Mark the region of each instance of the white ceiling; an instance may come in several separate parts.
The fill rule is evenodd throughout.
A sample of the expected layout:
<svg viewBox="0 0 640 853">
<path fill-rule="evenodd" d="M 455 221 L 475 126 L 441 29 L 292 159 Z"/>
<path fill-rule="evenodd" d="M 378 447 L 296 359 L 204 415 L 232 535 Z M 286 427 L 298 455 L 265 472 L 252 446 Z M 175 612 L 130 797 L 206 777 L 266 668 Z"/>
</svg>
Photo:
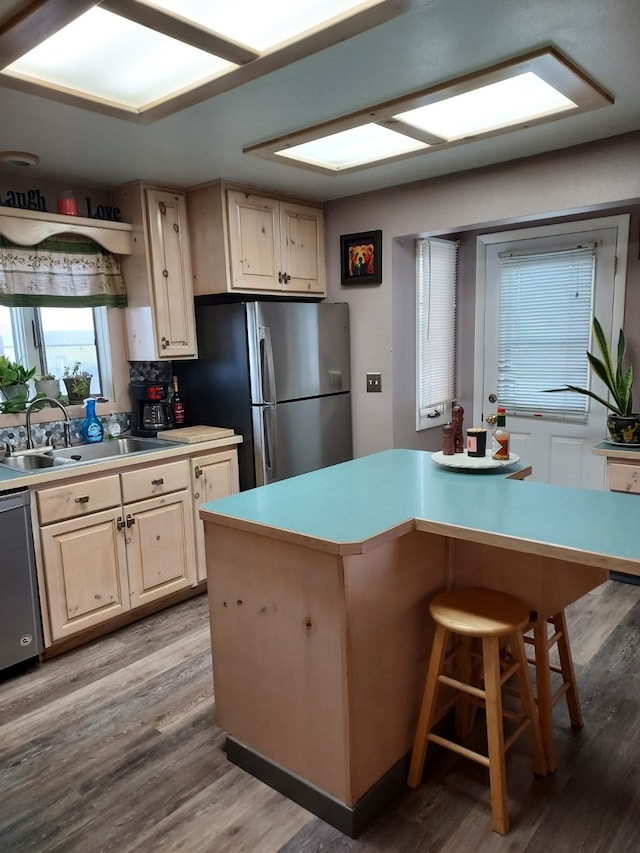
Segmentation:
<svg viewBox="0 0 640 853">
<path fill-rule="evenodd" d="M 23 150 L 38 154 L 42 162 L 29 173 L 94 187 L 111 187 L 139 177 L 186 187 L 218 178 L 267 187 L 311 199 L 327 200 L 539 153 L 640 129 L 640 5 L 634 0 L 412 0 L 410 9 L 388 23 L 176 114 L 144 126 L 18 92 L 0 85 L 0 149 Z M 613 106 L 516 132 L 345 175 L 327 176 L 242 154 L 244 147 L 451 79 L 547 44 L 552 44 L 614 98 Z M 27 5 L 27 0 L 2 3 L 4 11 Z"/>
</svg>

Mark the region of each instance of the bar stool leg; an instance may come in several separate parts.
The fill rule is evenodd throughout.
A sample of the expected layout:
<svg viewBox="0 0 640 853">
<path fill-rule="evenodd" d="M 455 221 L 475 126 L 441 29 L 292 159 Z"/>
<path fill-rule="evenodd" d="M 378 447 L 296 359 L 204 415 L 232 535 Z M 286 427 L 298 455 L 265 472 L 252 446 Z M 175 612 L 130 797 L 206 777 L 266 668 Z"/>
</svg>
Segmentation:
<svg viewBox="0 0 640 853">
<path fill-rule="evenodd" d="M 473 707 L 466 694 L 461 693 L 458 702 L 456 703 L 455 718 L 455 728 L 456 738 L 461 741 L 467 738 L 471 731 L 473 722 L 472 711 Z M 456 672 L 460 681 L 466 684 L 471 684 L 472 665 L 471 658 L 471 646 L 472 642 L 471 637 L 463 637 L 460 638 L 460 648 L 456 663 L 457 663 Z"/>
<path fill-rule="evenodd" d="M 539 724 L 539 716 L 528 676 L 528 665 L 522 633 L 511 636 L 509 641 L 512 655 L 514 659 L 519 665 L 516 675 L 518 682 L 519 693 L 523 714 L 529 718 L 530 722 L 528 729 L 534 772 L 541 777 L 547 775 L 549 768 L 544 743 Z"/>
<path fill-rule="evenodd" d="M 568 634 L 565 612 L 563 610 L 553 616 L 552 621 L 555 629 L 559 636 L 558 643 L 559 658 L 564 681 L 568 683 L 566 696 L 571 725 L 578 728 L 583 727 L 583 720 L 578 693 Z"/>
<path fill-rule="evenodd" d="M 553 708 L 551 685 L 551 676 L 547 627 L 547 621 L 543 619 L 538 619 L 533 626 L 533 633 L 535 656 L 536 686 L 539 725 L 545 752 L 547 765 L 550 773 L 556 771 L 556 763 L 552 712 Z"/>
<path fill-rule="evenodd" d="M 437 623 L 436 627 L 430 659 L 412 753 L 408 777 L 408 786 L 415 788 L 420 784 L 423 772 L 428 744 L 427 738 L 431 728 L 435 709 L 438 690 L 438 677 L 441 671 L 445 653 L 447 630 Z"/>
<path fill-rule="evenodd" d="M 484 665 L 485 698 L 489 765 L 492 820 L 493 829 L 500 834 L 507 834 L 509 827 L 509 820 L 506 779 L 504 740 L 499 642 L 497 637 L 484 637 L 482 641 Z"/>
</svg>

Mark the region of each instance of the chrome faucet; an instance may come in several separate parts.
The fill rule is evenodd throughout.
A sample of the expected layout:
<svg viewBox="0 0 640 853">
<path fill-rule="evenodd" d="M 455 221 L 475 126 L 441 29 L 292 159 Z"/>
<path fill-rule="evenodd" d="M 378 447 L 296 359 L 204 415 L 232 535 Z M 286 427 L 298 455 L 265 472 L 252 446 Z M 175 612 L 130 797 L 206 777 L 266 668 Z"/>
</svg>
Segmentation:
<svg viewBox="0 0 640 853">
<path fill-rule="evenodd" d="M 27 407 L 26 415 L 27 449 L 34 449 L 34 443 L 31 434 L 31 412 L 35 406 L 46 402 L 53 403 L 61 409 L 65 417 L 65 421 L 63 425 L 64 441 L 64 447 L 71 447 L 70 418 L 68 412 L 64 405 L 54 398 L 45 396 L 37 398 Z"/>
</svg>

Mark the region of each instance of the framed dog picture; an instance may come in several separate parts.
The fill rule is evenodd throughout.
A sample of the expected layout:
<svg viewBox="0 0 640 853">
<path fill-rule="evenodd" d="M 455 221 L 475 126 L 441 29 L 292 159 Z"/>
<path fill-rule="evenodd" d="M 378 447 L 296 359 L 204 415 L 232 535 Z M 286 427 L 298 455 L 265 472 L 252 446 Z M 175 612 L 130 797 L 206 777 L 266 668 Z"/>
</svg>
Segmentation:
<svg viewBox="0 0 640 853">
<path fill-rule="evenodd" d="M 382 282 L 382 230 L 373 231 L 344 235 L 340 236 L 341 256 L 341 285 L 376 285 Z"/>
</svg>

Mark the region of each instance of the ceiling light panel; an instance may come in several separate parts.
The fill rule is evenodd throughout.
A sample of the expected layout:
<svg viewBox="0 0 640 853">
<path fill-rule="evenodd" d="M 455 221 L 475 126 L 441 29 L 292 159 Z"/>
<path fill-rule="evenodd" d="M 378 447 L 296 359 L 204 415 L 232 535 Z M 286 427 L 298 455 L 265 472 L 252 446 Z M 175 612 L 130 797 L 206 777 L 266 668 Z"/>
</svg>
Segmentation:
<svg viewBox="0 0 640 853">
<path fill-rule="evenodd" d="M 452 146 L 580 113 L 612 104 L 614 99 L 552 47 L 546 47 L 384 103 L 373 105 L 323 123 L 245 147 L 243 152 L 308 168 L 343 172 L 422 153 L 433 153 Z M 357 131 L 372 124 L 405 136 L 409 143 L 392 154 L 381 136 L 378 151 L 370 144 L 361 155 L 348 150 L 352 139 L 359 139 Z M 320 148 L 328 139 L 333 151 L 325 157 Z M 342 160 L 340 146 L 345 148 Z"/>
<path fill-rule="evenodd" d="M 233 64 L 101 9 L 94 8 L 79 17 L 5 69 L 4 73 L 37 79 L 47 84 L 83 92 L 95 98 L 116 102 L 135 110 L 166 95 L 233 68 Z"/>
<path fill-rule="evenodd" d="M 512 125 L 535 120 L 560 112 L 577 108 L 576 104 L 532 72 L 522 74 L 448 98 L 393 116 L 398 119 L 422 130 L 450 140 L 492 131 Z"/>
<path fill-rule="evenodd" d="M 305 31 L 323 25 L 337 17 L 352 13 L 365 5 L 361 0 L 291 0 L 272 0 L 268 3 L 262 0 L 167 0 L 153 0 L 153 5 L 190 20 L 215 32 L 260 51 L 264 51 L 293 38 L 299 38 Z"/>
<path fill-rule="evenodd" d="M 312 166 L 333 171 L 356 168 L 365 164 L 383 159 L 400 156 L 426 148 L 426 144 L 375 124 L 368 124 L 347 130 L 276 152 L 278 155 L 305 163 Z"/>
</svg>

